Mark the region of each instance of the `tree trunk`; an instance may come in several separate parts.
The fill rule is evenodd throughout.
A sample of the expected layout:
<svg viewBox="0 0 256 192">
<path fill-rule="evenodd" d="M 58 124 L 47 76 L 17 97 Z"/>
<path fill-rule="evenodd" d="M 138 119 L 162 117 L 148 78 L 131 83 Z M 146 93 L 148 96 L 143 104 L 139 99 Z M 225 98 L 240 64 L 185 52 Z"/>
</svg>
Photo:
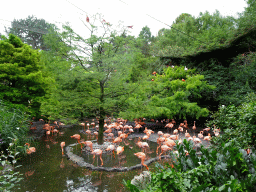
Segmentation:
<svg viewBox="0 0 256 192">
<path fill-rule="evenodd" d="M 101 95 L 100 100 L 101 103 L 100 108 L 99 117 L 100 115 L 99 120 L 99 127 L 98 140 L 98 144 L 103 144 L 104 140 L 103 138 L 104 134 L 103 136 L 104 128 L 104 124 L 105 112 L 103 107 L 104 101 L 104 83 L 102 82 L 100 82 Z"/>
<path fill-rule="evenodd" d="M 100 107 L 100 112 L 99 117 L 100 115 L 99 122 L 99 127 L 98 140 L 98 144 L 103 144 L 104 140 L 103 136 L 104 137 L 103 133 L 104 131 L 104 115 L 105 117 L 103 107 Z"/>
</svg>

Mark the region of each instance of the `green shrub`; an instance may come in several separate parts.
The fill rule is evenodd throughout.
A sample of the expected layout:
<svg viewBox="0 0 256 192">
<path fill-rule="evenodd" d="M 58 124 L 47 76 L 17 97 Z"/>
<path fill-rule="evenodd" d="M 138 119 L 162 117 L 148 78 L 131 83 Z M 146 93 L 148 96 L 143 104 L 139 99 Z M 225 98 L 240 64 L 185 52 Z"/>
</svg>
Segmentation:
<svg viewBox="0 0 256 192">
<path fill-rule="evenodd" d="M 251 155 L 247 155 L 245 150 L 232 145 L 235 143 L 221 144 L 222 150 L 218 151 L 215 149 L 207 149 L 203 147 L 199 150 L 203 153 L 199 156 L 193 148 L 193 144 L 184 140 L 184 145 L 177 145 L 179 156 L 173 154 L 174 162 L 173 161 L 174 168 L 168 164 L 164 166 L 157 164 L 158 171 L 151 173 L 151 182 L 147 189 L 141 191 L 185 191 L 183 192 L 192 191 L 256 191 L 256 175 L 255 171 L 256 165 L 256 157 L 254 149 Z M 137 187 L 133 185 L 128 181 L 124 183 L 130 191 L 139 191 Z M 185 150 L 189 151 L 189 156 L 186 156 Z"/>
<path fill-rule="evenodd" d="M 221 129 L 225 134 L 220 135 L 220 136 L 213 139 L 212 142 L 216 147 L 220 146 L 219 143 L 225 143 L 229 142 L 233 140 L 237 142 L 234 144 L 243 148 L 248 148 L 254 146 L 255 142 L 256 130 L 256 94 L 251 93 L 247 96 L 246 101 L 236 108 L 234 105 L 225 106 L 221 106 L 218 111 L 211 116 L 214 119 L 210 121 L 206 124 L 209 126 L 215 125 L 216 127 Z"/>
<path fill-rule="evenodd" d="M 10 150 L 10 149 L 13 144 L 14 143 L 10 143 L 8 150 L 7 148 L 5 154 L 2 150 L 0 156 L 0 191 L 6 192 L 11 190 L 15 185 L 17 186 L 22 179 L 22 174 L 18 173 L 20 172 L 15 172 L 15 168 L 20 167 L 15 165 L 17 162 L 18 158 L 16 158 L 19 153 L 15 150 Z"/>
<path fill-rule="evenodd" d="M 155 76 L 152 75 L 150 81 L 146 81 L 142 84 L 137 89 L 125 102 L 127 106 L 127 109 L 119 113 L 119 115 L 126 119 L 130 119 L 142 117 L 149 118 L 167 118 L 171 119 L 176 117 L 179 118 L 194 118 L 198 119 L 201 117 L 207 117 L 209 114 L 209 110 L 204 106 L 198 104 L 204 92 L 211 91 L 215 89 L 215 87 L 210 85 L 204 80 L 204 76 L 202 75 L 195 74 L 195 69 L 189 69 L 185 70 L 185 68 L 181 66 L 175 66 L 174 68 L 170 67 L 164 68 L 162 75 L 158 74 Z"/>
<path fill-rule="evenodd" d="M 4 103 L 1 99 L 0 102 L 0 131 L 2 139 L 2 144 L 0 144 L 0 149 L 4 150 L 5 149 L 9 147 L 9 143 L 13 143 L 13 144 L 10 149 L 13 149 L 20 145 L 22 146 L 25 143 L 27 134 L 29 130 L 28 125 L 28 117 L 22 109 L 17 109 L 13 108 L 11 104 Z M 14 140 L 16 142 L 13 142 L 13 138 Z"/>
</svg>

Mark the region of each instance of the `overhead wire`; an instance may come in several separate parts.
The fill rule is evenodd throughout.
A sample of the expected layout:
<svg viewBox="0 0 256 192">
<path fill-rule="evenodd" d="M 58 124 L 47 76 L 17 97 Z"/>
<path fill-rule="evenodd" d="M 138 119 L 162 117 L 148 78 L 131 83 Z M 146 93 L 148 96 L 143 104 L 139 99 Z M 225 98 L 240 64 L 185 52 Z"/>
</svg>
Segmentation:
<svg viewBox="0 0 256 192">
<path fill-rule="evenodd" d="M 159 22 L 177 31 L 184 34 L 185 35 L 198 41 L 205 44 L 208 44 L 194 37 L 189 35 L 182 31 L 175 28 L 174 27 L 167 24 L 158 19 L 157 19 L 154 17 L 146 13 L 143 13 L 146 15 Z M 121 2 L 127 5 L 128 7 L 129 5 L 127 3 L 121 0 L 118 0 Z"/>
<path fill-rule="evenodd" d="M 162 21 L 146 13 L 144 13 L 144 14 L 157 21 L 179 32 L 180 33 L 181 33 L 202 43 L 207 44 L 209 43 L 206 43 L 190 35 L 189 35 L 182 31 L 173 27 L 174 26 L 169 25 Z M 21 26 L 20 24 L 16 24 L 21 28 L 27 29 L 27 30 L 43 34 L 45 34 L 48 32 L 41 30 L 43 29 L 29 28 L 26 26 Z M 74 3 L 69 2 L 71 1 L 65 0 L 69 3 L 75 7 L 88 15 L 88 13 L 74 4 Z M 125 2 L 121 0 L 119 0 L 119 1 L 128 6 L 130 5 Z M 12 22 L 7 20 L 2 19 L 0 19 L 1 20 L 9 22 Z M 57 23 L 59 23 L 63 24 L 64 23 L 54 21 Z"/>
<path fill-rule="evenodd" d="M 89 14 L 74 4 L 70 2 L 67 0 L 66 1 L 74 6 L 85 13 L 87 14 Z"/>
</svg>

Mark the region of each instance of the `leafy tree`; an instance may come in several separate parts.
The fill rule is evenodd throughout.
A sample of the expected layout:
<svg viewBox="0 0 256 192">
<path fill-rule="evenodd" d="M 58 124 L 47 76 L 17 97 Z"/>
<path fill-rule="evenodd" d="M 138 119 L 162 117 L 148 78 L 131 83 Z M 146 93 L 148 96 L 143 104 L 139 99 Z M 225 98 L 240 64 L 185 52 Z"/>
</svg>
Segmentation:
<svg viewBox="0 0 256 192">
<path fill-rule="evenodd" d="M 88 98 L 88 106 L 95 107 L 97 110 L 97 114 L 99 117 L 99 143 L 103 142 L 103 129 L 105 115 L 111 114 L 116 109 L 115 105 L 118 101 L 119 97 L 127 95 L 136 89 L 132 83 L 129 83 L 130 74 L 129 73 L 135 63 L 131 63 L 134 53 L 135 55 L 134 44 L 129 36 L 126 36 L 126 29 L 122 27 L 120 31 L 114 30 L 111 25 L 100 17 L 96 15 L 84 24 L 90 32 L 90 38 L 84 38 L 75 32 L 68 26 L 63 26 L 64 32 L 58 34 L 59 38 L 57 40 L 51 32 L 48 36 L 48 42 L 53 51 L 57 50 L 59 55 L 64 57 L 71 62 L 73 66 L 82 68 L 83 72 L 80 74 L 91 84 L 87 91 L 85 89 L 83 94 L 85 102 Z M 95 23 L 100 21 L 101 22 L 98 28 Z"/>
<path fill-rule="evenodd" d="M 188 14 L 184 13 L 177 17 L 170 29 L 162 29 L 160 34 L 155 40 L 153 44 L 151 49 L 154 55 L 173 57 L 181 57 L 181 56 L 194 54 L 194 53 L 216 48 L 227 44 L 231 39 L 234 35 L 236 31 L 236 20 L 232 17 L 225 17 L 221 16 L 217 10 L 212 16 L 208 12 L 200 13 L 199 17 L 195 18 Z"/>
<path fill-rule="evenodd" d="M 195 40 L 191 43 L 192 48 L 194 49 L 192 53 L 196 51 L 201 51 L 218 48 L 218 47 L 222 46 L 227 45 L 234 36 L 236 32 L 237 28 L 236 30 L 237 20 L 230 16 L 225 17 L 221 16 L 220 12 L 216 10 L 216 12 L 211 15 L 207 12 L 203 13 L 200 13 L 200 15 L 196 20 L 196 21 L 198 28 L 198 32 L 195 36 Z"/>
<path fill-rule="evenodd" d="M 181 56 L 184 52 L 187 47 L 190 46 L 192 39 L 188 35 L 192 36 L 193 34 L 194 33 L 198 31 L 195 18 L 190 15 L 185 13 L 186 14 L 183 13 L 178 17 L 171 27 L 171 29 L 160 29 L 158 37 L 156 37 L 151 49 L 154 55 L 165 56 Z M 169 47 L 174 47 L 177 49 L 170 53 Z"/>
<path fill-rule="evenodd" d="M 185 23 L 187 18 L 189 17 L 193 17 L 189 14 L 187 13 L 183 13 L 178 17 L 176 18 L 174 24 Z"/>
<path fill-rule="evenodd" d="M 139 91 L 134 93 L 133 95 L 126 100 L 128 106 L 126 111 L 120 113 L 122 117 L 130 119 L 134 118 L 134 116 L 138 118 L 141 117 L 168 118 L 173 118 L 176 116 L 180 118 L 195 117 L 198 119 L 199 117 L 208 116 L 209 112 L 208 109 L 200 107 L 197 102 L 201 97 L 202 93 L 208 90 L 213 90 L 215 87 L 207 84 L 202 75 L 194 75 L 195 69 L 188 69 L 187 71 L 182 67 L 175 67 L 173 68 L 169 67 L 165 68 L 162 75 L 153 76 L 151 80 L 144 81 L 138 89 Z"/>
<path fill-rule="evenodd" d="M 46 50 L 47 48 L 43 40 L 43 35 L 48 33 L 48 30 L 56 27 L 52 24 L 47 23 L 44 19 L 38 19 L 34 16 L 32 15 L 25 19 L 20 19 L 18 20 L 14 19 L 11 24 L 11 25 L 12 26 L 7 29 L 5 29 L 5 32 L 9 35 L 10 33 L 15 35 L 17 36 L 25 43 L 32 46 L 33 49 L 37 49 Z"/>
<path fill-rule="evenodd" d="M 143 27 L 139 35 L 139 38 L 144 40 L 145 42 L 150 43 L 152 39 L 151 32 L 150 33 L 150 28 L 148 26 L 144 26 L 146 27 Z"/>
<path fill-rule="evenodd" d="M 137 41 L 139 41 L 141 45 L 140 46 L 143 54 L 147 56 L 151 55 L 150 54 L 150 44 L 151 44 L 154 37 L 152 36 L 151 35 L 150 28 L 146 26 L 144 27 L 143 27 L 138 37 Z"/>
<path fill-rule="evenodd" d="M 96 116 L 97 102 L 92 100 L 94 98 L 88 98 L 87 92 L 91 90 L 93 85 L 91 81 L 85 78 L 83 69 L 80 66 L 72 67 L 70 62 L 64 60 L 58 56 L 53 57 L 51 53 L 47 52 L 43 52 L 41 59 L 45 66 L 44 72 L 49 76 L 54 77 L 55 81 L 54 86 L 52 86 L 52 89 L 49 89 L 44 98 L 40 109 L 43 114 L 47 114 L 49 117 L 50 115 L 52 120 L 59 119 L 64 122 L 69 118 L 69 122 L 71 122 L 79 117 L 83 118 L 85 116 Z M 95 105 L 91 104 L 88 108 L 88 103 L 93 103 L 93 101 Z"/>
<path fill-rule="evenodd" d="M 246 7 L 244 12 L 239 14 L 241 15 L 240 16 L 238 20 L 238 32 L 241 33 L 247 32 L 249 30 L 256 27 L 255 25 L 256 15 L 256 4 L 255 0 L 247 0 L 247 2 L 248 6 Z"/>
<path fill-rule="evenodd" d="M 46 90 L 51 81 L 51 78 L 43 76 L 42 72 L 40 71 L 42 67 L 40 65 L 40 53 L 36 50 L 32 50 L 30 46 L 24 43 L 17 37 L 11 34 L 10 34 L 8 39 L 3 36 L 1 37 L 5 40 L 0 41 L 0 72 L 0 99 L 7 101 L 14 104 L 18 106 L 29 107 L 29 111 L 34 113 L 38 113 L 40 106 L 40 100 L 42 96 L 44 96 Z"/>
</svg>

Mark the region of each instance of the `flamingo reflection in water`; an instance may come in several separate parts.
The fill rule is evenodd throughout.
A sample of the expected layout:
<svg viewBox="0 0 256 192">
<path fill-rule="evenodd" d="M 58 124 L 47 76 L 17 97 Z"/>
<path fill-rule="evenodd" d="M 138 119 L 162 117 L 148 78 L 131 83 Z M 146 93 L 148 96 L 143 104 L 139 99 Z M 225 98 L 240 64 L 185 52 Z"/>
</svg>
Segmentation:
<svg viewBox="0 0 256 192">
<path fill-rule="evenodd" d="M 60 164 L 60 168 L 64 168 L 65 166 L 64 162 L 63 161 L 63 157 L 62 160 Z"/>
<path fill-rule="evenodd" d="M 26 177 L 32 176 L 34 174 L 35 170 L 31 170 L 33 171 L 27 171 L 25 174 Z"/>
</svg>

